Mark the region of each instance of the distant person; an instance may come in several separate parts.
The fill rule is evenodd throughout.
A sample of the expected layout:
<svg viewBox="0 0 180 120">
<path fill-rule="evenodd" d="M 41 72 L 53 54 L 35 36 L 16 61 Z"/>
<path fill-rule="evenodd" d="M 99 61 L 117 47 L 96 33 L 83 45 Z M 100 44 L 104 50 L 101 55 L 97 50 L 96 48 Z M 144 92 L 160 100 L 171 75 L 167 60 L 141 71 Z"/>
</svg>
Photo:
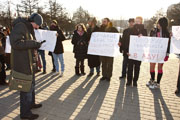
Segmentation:
<svg viewBox="0 0 180 120">
<path fill-rule="evenodd" d="M 132 84 L 132 80 L 133 82 L 133 86 L 135 87 L 137 86 L 137 82 L 139 77 L 140 68 L 141 64 L 141 61 L 134 60 L 132 59 L 128 59 L 128 66 L 127 81 L 126 86 L 131 86 Z M 143 36 L 147 36 L 147 31 L 144 27 L 143 22 L 143 18 L 139 16 L 140 17 L 136 17 L 135 21 L 135 25 L 131 28 L 130 35 L 136 35 L 140 37 Z M 130 55 L 129 52 L 130 39 L 127 39 L 129 40 L 125 41 L 124 51 L 128 56 Z"/>
<path fill-rule="evenodd" d="M 78 24 L 76 27 L 76 31 L 75 29 L 74 34 L 72 40 L 73 41 L 71 41 L 74 46 L 74 47 L 73 51 L 75 55 L 74 57 L 76 58 L 75 73 L 77 76 L 84 75 L 86 74 L 84 68 L 85 68 L 84 63 L 84 61 L 87 57 L 87 53 L 88 41 L 86 29 L 84 25 L 85 24 Z M 81 75 L 80 73 L 81 71 Z"/>
<path fill-rule="evenodd" d="M 97 55 L 88 55 L 88 65 L 90 69 L 90 73 L 88 75 L 89 77 L 93 75 L 94 75 L 94 68 L 96 68 L 97 76 L 100 76 L 100 57 Z M 97 24 L 97 21 L 95 17 L 91 17 L 93 18 L 89 18 L 88 23 L 89 26 L 87 30 L 88 40 L 90 43 L 90 39 L 93 32 L 99 32 L 99 27 L 95 24 Z"/>
<path fill-rule="evenodd" d="M 155 28 L 155 29 L 151 31 L 150 36 L 154 37 L 158 37 L 167 38 L 169 39 L 168 46 L 166 54 L 166 58 L 165 56 L 164 61 L 167 61 L 169 57 L 170 49 L 170 34 L 168 28 L 168 19 L 165 17 L 163 17 L 159 19 L 157 23 L 157 28 Z M 156 88 L 160 88 L 160 83 L 163 73 L 163 67 L 164 63 L 158 63 L 158 67 L 157 82 L 155 82 L 155 69 L 156 63 L 150 63 L 150 73 L 151 77 L 150 81 L 145 85 L 150 86 L 148 87 L 152 89 Z"/>
<path fill-rule="evenodd" d="M 131 29 L 134 25 L 134 21 L 135 23 L 134 18 L 130 18 L 128 22 L 129 23 L 129 27 L 123 31 L 123 35 L 120 42 L 120 46 L 123 54 L 123 58 L 122 71 L 122 76 L 118 79 L 121 79 L 126 78 L 127 70 L 128 60 L 128 56 L 124 51 L 124 49 L 125 45 L 124 45 L 126 41 L 128 41 L 130 38 L 130 33 Z"/>
<path fill-rule="evenodd" d="M 38 108 L 42 107 L 42 104 L 35 104 L 35 80 L 36 64 L 37 62 L 35 61 L 36 56 L 35 52 L 40 47 L 42 43 L 37 42 L 35 36 L 34 29 L 38 29 L 41 24 L 43 23 L 43 19 L 41 15 L 36 13 L 33 13 L 28 19 L 24 18 L 20 18 L 20 17 L 14 20 L 13 24 L 13 28 L 11 33 L 10 36 L 10 42 L 12 47 L 13 53 L 11 60 L 12 59 L 13 59 L 13 63 L 12 70 L 17 71 L 24 74 L 31 75 L 33 76 L 32 81 L 32 86 L 29 92 L 20 92 L 20 118 L 23 119 L 36 119 L 40 116 L 37 114 L 33 114 L 31 111 L 32 108 Z M 32 59 L 32 63 L 33 62 L 31 65 L 30 59 Z M 31 52 L 27 52 L 30 50 L 31 50 Z"/>
<path fill-rule="evenodd" d="M 114 59 L 113 57 L 101 56 L 100 58 L 102 65 L 102 78 L 99 80 L 105 80 L 110 81 L 112 76 L 113 69 L 113 65 Z M 101 24 L 100 31 L 103 32 L 107 32 L 118 33 L 118 30 L 114 27 L 113 26 L 112 22 L 108 19 L 110 18 L 104 18 L 103 21 L 102 26 Z"/>
<path fill-rule="evenodd" d="M 41 57 L 43 65 L 43 74 L 46 74 L 46 63 L 45 54 L 45 50 L 40 50 L 39 48 L 38 52 Z M 41 29 L 45 30 L 49 30 L 49 28 L 46 22 L 44 23 L 43 24 Z"/>
<path fill-rule="evenodd" d="M 0 85 L 6 85 L 7 83 L 6 82 L 6 78 L 5 65 L 5 54 L 4 47 L 2 43 L 2 39 L 6 37 L 5 36 L 4 33 L 0 31 Z"/>
<path fill-rule="evenodd" d="M 62 77 L 64 72 L 64 68 L 65 68 L 63 55 L 64 51 L 62 40 L 63 42 L 65 39 L 65 37 L 62 30 L 61 29 L 58 25 L 57 21 L 55 20 L 53 20 L 51 24 L 50 29 L 52 31 L 57 31 L 57 39 L 55 49 L 53 53 L 52 53 L 54 61 L 54 63 L 56 71 L 53 75 L 54 76 L 59 75 L 60 73 L 60 77 Z M 59 69 L 59 65 L 58 61 L 60 62 L 61 66 L 61 73 L 58 72 L 60 72 Z"/>
</svg>

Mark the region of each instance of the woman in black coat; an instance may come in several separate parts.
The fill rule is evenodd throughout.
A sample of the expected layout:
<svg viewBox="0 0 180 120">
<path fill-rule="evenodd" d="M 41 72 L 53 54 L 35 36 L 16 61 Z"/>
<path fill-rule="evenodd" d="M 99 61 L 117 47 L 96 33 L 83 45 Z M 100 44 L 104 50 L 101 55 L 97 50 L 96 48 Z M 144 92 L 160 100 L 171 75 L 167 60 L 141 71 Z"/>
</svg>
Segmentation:
<svg viewBox="0 0 180 120">
<path fill-rule="evenodd" d="M 90 69 L 90 72 L 88 76 L 90 77 L 91 76 L 94 74 L 94 68 L 96 68 L 97 76 L 101 75 L 100 74 L 100 57 L 97 55 L 88 55 L 88 65 Z M 88 37 L 88 41 L 90 41 L 91 36 L 93 32 L 99 32 L 100 30 L 100 29 L 97 25 L 96 26 L 97 22 L 96 18 L 90 18 L 88 22 L 89 28 L 87 30 Z"/>
<path fill-rule="evenodd" d="M 85 24 L 78 24 L 75 31 L 74 32 L 73 38 L 72 39 L 72 43 L 74 46 L 73 52 L 75 53 L 76 62 L 75 69 L 75 74 L 79 76 L 82 74 L 83 75 L 85 75 L 84 68 L 84 61 L 87 57 L 87 52 L 88 42 L 86 29 L 84 25 Z M 80 68 L 81 73 L 80 75 L 79 69 Z"/>
</svg>

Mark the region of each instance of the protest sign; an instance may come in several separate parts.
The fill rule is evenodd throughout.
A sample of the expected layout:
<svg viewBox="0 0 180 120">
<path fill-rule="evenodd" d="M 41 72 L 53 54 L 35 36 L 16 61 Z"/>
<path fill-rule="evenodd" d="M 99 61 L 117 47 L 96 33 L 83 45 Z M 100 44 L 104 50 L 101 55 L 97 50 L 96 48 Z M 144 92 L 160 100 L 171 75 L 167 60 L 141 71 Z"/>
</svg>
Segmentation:
<svg viewBox="0 0 180 120">
<path fill-rule="evenodd" d="M 5 53 L 11 53 L 11 48 L 9 36 L 6 37 L 6 42 Z"/>
<path fill-rule="evenodd" d="M 88 48 L 88 54 L 94 55 L 105 56 L 114 57 L 118 55 L 119 55 L 119 48 L 118 44 L 120 35 L 119 33 L 115 33 L 101 32 L 96 32 L 92 33 L 92 34 Z"/>
<path fill-rule="evenodd" d="M 168 44 L 168 40 L 170 39 L 166 38 L 150 37 L 146 37 L 142 36 L 140 37 L 131 35 L 130 37 L 130 41 L 129 54 L 130 54 L 129 59 L 133 59 L 135 60 L 148 62 L 155 63 L 164 63 L 164 59 L 166 55 Z"/>
<path fill-rule="evenodd" d="M 170 53 L 180 54 L 180 26 L 172 26 L 172 34 L 173 35 L 171 38 Z"/>
<path fill-rule="evenodd" d="M 56 37 L 57 32 L 56 31 L 42 30 L 38 29 L 40 30 L 34 30 L 35 32 L 35 36 L 37 41 L 42 42 L 40 41 L 46 40 L 46 42 L 42 44 L 41 48 L 39 49 L 41 50 L 45 50 L 49 51 L 54 52 L 55 47 L 57 39 L 57 35 Z"/>
</svg>

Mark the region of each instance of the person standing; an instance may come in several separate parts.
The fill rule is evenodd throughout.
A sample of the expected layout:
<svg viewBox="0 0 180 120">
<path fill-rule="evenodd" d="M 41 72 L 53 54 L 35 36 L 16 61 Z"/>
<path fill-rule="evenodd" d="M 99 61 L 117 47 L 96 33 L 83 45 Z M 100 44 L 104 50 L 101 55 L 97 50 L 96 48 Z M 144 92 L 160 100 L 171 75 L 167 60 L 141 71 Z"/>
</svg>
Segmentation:
<svg viewBox="0 0 180 120">
<path fill-rule="evenodd" d="M 151 31 L 150 36 L 154 37 L 158 37 L 167 38 L 169 39 L 168 44 L 166 55 L 166 58 L 165 56 L 164 61 L 167 61 L 169 57 L 170 45 L 170 34 L 168 30 L 168 19 L 165 17 L 163 17 L 159 19 L 157 23 L 157 28 L 155 28 L 155 29 Z M 156 88 L 160 88 L 160 83 L 163 73 L 163 67 L 164 63 L 158 63 L 158 68 L 157 83 L 155 81 L 155 69 L 156 63 L 150 63 L 150 73 L 151 77 L 150 81 L 145 85 L 150 86 L 148 87 L 152 89 Z"/>
<path fill-rule="evenodd" d="M 6 78 L 5 65 L 5 54 L 4 47 L 2 41 L 4 37 L 5 39 L 5 36 L 3 32 L 0 32 L 0 85 L 5 85 L 6 83 Z"/>
<path fill-rule="evenodd" d="M 86 74 L 84 70 L 84 61 L 87 57 L 87 52 L 88 42 L 86 29 L 84 25 L 85 24 L 78 24 L 75 31 L 74 30 L 74 34 L 72 40 L 73 41 L 71 41 L 74 46 L 73 52 L 75 53 L 76 62 L 75 69 L 75 74 L 79 76 L 82 74 L 83 75 L 85 75 Z M 79 69 L 81 72 L 81 73 L 80 75 Z"/>
<path fill-rule="evenodd" d="M 38 29 L 41 24 L 43 23 L 43 19 L 41 15 L 36 13 L 33 13 L 28 19 L 24 18 L 20 18 L 20 17 L 14 20 L 13 24 L 13 28 L 11 33 L 10 36 L 10 41 L 12 48 L 13 53 L 12 56 L 13 63 L 12 70 L 14 70 L 24 74 L 31 75 L 33 76 L 32 82 L 32 86 L 29 92 L 20 92 L 20 118 L 23 119 L 36 119 L 40 116 L 37 114 L 33 114 L 31 111 L 32 108 L 38 108 L 42 107 L 42 104 L 35 104 L 35 75 L 36 65 L 35 52 L 40 47 L 42 43 L 37 42 L 35 36 L 34 29 Z M 30 64 L 30 60 L 28 59 L 32 59 L 33 64 Z M 27 52 L 30 50 L 31 50 L 31 52 Z"/>
<path fill-rule="evenodd" d="M 132 80 L 133 82 L 133 86 L 136 87 L 137 85 L 137 83 L 139 76 L 141 61 L 134 60 L 130 59 L 128 59 L 128 66 L 127 81 L 126 86 L 131 86 L 132 84 Z M 134 25 L 132 29 L 131 27 L 130 35 L 136 35 L 140 37 L 143 36 L 147 36 L 147 31 L 144 27 L 143 22 L 143 18 L 139 16 L 140 17 L 136 17 L 135 21 L 135 25 Z M 129 46 L 130 40 L 129 38 L 126 42 L 125 40 L 125 50 L 124 48 L 125 53 L 129 56 L 130 55 L 129 52 Z M 134 72 L 134 77 L 133 75 Z"/>
<path fill-rule="evenodd" d="M 126 42 L 129 38 L 130 40 L 130 31 L 131 29 L 134 25 L 134 18 L 130 18 L 128 22 L 129 23 L 129 27 L 123 31 L 123 35 L 120 42 L 120 46 L 123 54 L 123 58 L 122 71 L 122 76 L 118 78 L 121 79 L 126 78 L 127 68 L 128 60 L 128 56 L 124 51 L 124 46 L 125 40 Z"/>
<path fill-rule="evenodd" d="M 46 63 L 45 54 L 45 50 L 40 50 L 39 48 L 38 52 L 41 57 L 41 58 L 43 65 L 43 74 L 46 74 Z M 49 30 L 49 26 L 48 28 L 47 23 L 43 23 L 42 28 L 44 30 Z"/>
<path fill-rule="evenodd" d="M 112 76 L 113 68 L 113 63 L 114 59 L 113 57 L 101 56 L 100 58 L 102 65 L 102 78 L 99 80 L 105 80 L 110 81 Z M 108 19 L 110 18 L 104 18 L 103 21 L 103 23 L 100 29 L 101 32 L 107 32 L 118 33 L 118 30 L 114 27 L 113 26 L 112 22 Z"/>
<path fill-rule="evenodd" d="M 63 56 L 64 50 L 62 42 L 63 41 L 65 40 L 65 36 L 64 36 L 63 32 L 58 25 L 57 21 L 55 20 L 53 20 L 51 24 L 50 29 L 52 31 L 57 31 L 57 39 L 55 49 L 53 53 L 52 53 L 54 61 L 54 63 L 56 71 L 53 75 L 54 76 L 58 75 L 59 73 L 59 65 L 58 61 L 60 61 L 61 67 L 61 72 L 60 77 L 62 77 L 64 72 L 64 67 L 65 67 L 64 63 L 64 59 Z"/>
<path fill-rule="evenodd" d="M 97 76 L 100 76 L 100 57 L 97 55 L 88 55 L 88 65 L 90 69 L 90 72 L 88 76 L 90 77 L 91 76 L 94 74 L 94 68 L 96 68 Z M 90 43 L 90 39 L 93 32 L 99 32 L 99 27 L 95 24 L 97 24 L 97 21 L 95 17 L 91 17 L 93 18 L 89 18 L 88 22 L 89 28 L 87 30 L 88 40 Z"/>
</svg>

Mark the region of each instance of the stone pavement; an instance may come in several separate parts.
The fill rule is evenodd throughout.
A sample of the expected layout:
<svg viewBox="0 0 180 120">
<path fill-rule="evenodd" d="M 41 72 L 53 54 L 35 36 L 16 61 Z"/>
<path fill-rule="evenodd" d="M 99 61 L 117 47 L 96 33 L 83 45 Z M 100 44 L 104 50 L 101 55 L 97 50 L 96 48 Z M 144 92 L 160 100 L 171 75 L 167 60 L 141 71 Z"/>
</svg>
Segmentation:
<svg viewBox="0 0 180 120">
<path fill-rule="evenodd" d="M 52 77 L 51 69 L 52 69 L 51 59 L 46 52 L 47 66 L 47 74 L 43 75 L 40 73 L 37 74 L 36 81 L 36 101 L 42 103 L 43 107 L 39 109 L 33 110 L 33 113 L 37 113 L 40 115 L 39 120 L 97 120 L 141 120 L 165 120 L 163 119 L 172 120 L 180 120 L 180 98 L 174 94 L 176 88 L 176 84 L 178 73 L 178 59 L 174 57 L 169 60 L 164 66 L 164 73 L 161 84 L 161 89 L 151 90 L 145 86 L 150 77 L 149 72 L 149 63 L 143 63 L 141 67 L 140 77 L 138 83 L 138 87 L 126 87 L 126 80 L 119 80 L 119 76 L 121 75 L 122 56 L 115 58 L 114 65 L 114 70 L 112 79 L 110 83 L 106 81 L 100 81 L 100 77 L 94 76 L 90 77 L 84 76 L 78 77 L 74 75 L 74 70 L 75 60 L 73 56 L 72 50 L 72 46 L 69 40 L 64 42 L 65 51 L 64 55 L 65 63 L 65 67 L 66 67 L 64 76 L 61 79 L 59 76 L 55 77 Z M 10 91 L 7 86 L 0 86 L 0 119 L 5 120 L 9 120 L 13 119 L 18 120 L 20 119 L 19 114 L 19 93 L 15 91 Z M 89 71 L 86 61 L 86 73 L 90 72 Z"/>
</svg>

